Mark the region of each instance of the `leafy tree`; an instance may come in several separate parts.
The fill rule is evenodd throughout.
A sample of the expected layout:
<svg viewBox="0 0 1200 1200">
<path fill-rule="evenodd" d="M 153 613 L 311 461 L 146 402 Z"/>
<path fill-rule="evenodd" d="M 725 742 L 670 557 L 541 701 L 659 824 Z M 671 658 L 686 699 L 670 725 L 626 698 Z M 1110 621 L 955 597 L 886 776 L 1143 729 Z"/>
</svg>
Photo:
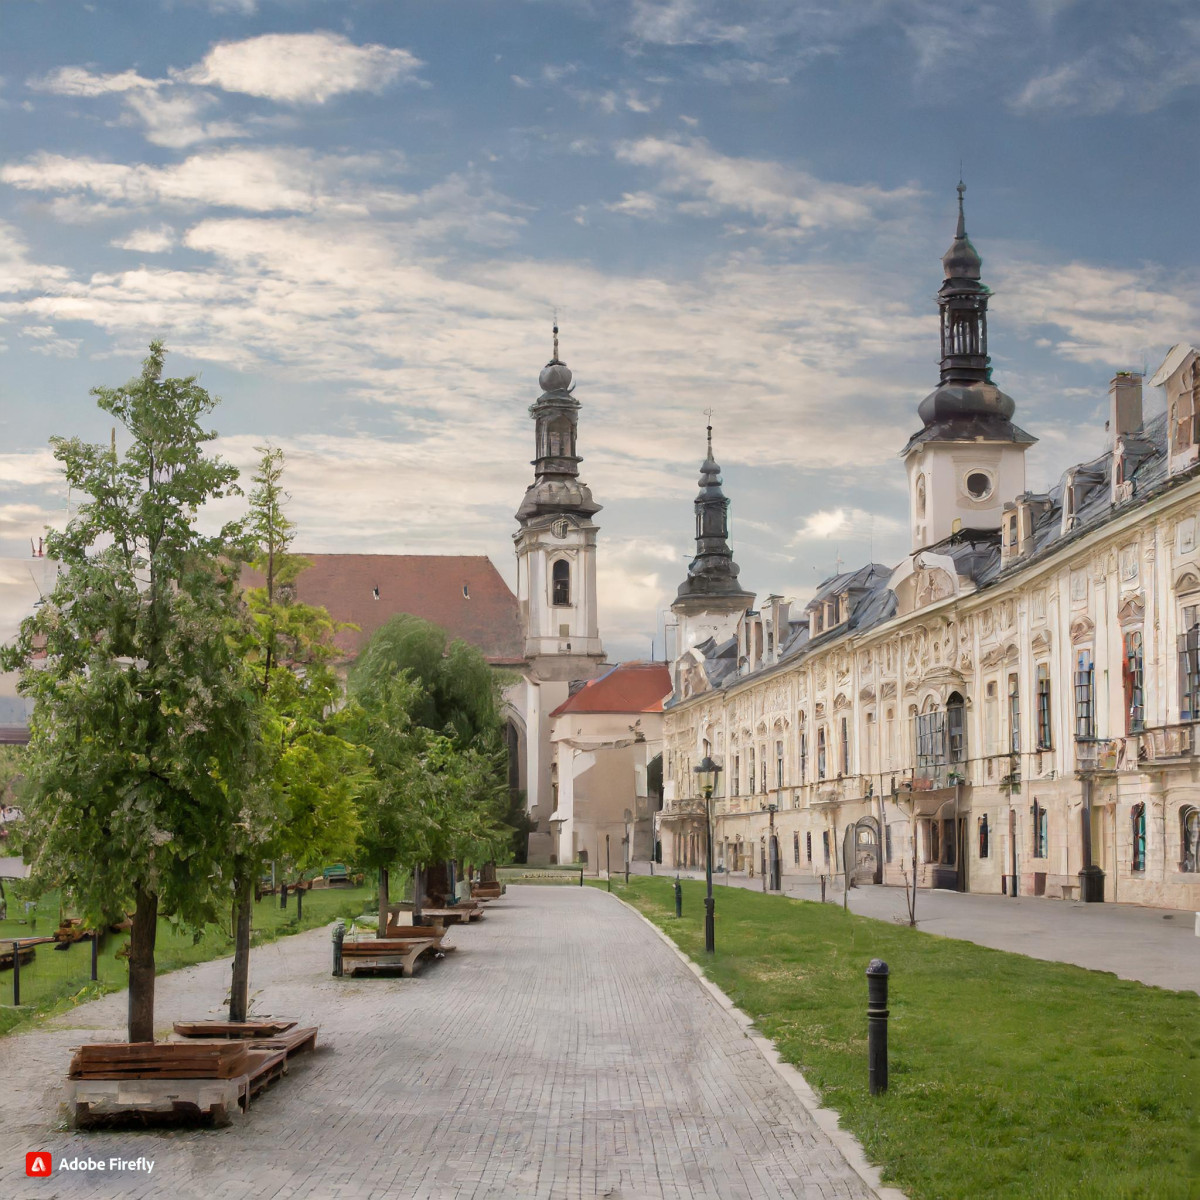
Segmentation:
<svg viewBox="0 0 1200 1200">
<path fill-rule="evenodd" d="M 397 861 L 413 868 L 454 859 L 486 862 L 505 853 L 513 831 L 502 823 L 507 789 L 506 753 L 500 709 L 500 681 L 478 651 L 461 641 L 447 642 L 445 630 L 408 614 L 392 618 L 374 634 L 350 675 L 350 691 L 362 715 L 358 739 L 371 747 L 377 780 L 363 825 L 372 829 L 372 865 L 385 872 Z M 382 811 L 394 836 L 387 839 L 374 838 Z M 381 930 L 386 918 L 387 882 L 381 874 Z"/>
<path fill-rule="evenodd" d="M 200 533 L 196 519 L 208 501 L 237 493 L 235 468 L 204 452 L 214 434 L 200 424 L 217 404 L 194 378 L 163 378 L 164 346 L 156 340 L 139 376 L 122 387 L 93 389 L 99 407 L 118 421 L 129 436 L 128 451 L 71 438 L 51 441 L 72 495 L 83 499 L 63 533 L 49 532 L 46 552 L 61 565 L 54 591 L 23 625 L 17 645 L 3 655 L 5 668 L 23 667 L 21 691 L 34 699 L 23 806 L 33 877 L 44 886 L 61 886 L 92 924 L 113 921 L 133 905 L 129 969 L 128 1035 L 131 1041 L 154 1040 L 155 934 L 160 911 L 197 930 L 215 917 L 217 903 L 229 894 L 228 832 L 245 819 L 242 806 L 258 767 L 258 701 L 254 681 L 229 635 L 239 620 L 239 594 L 226 551 L 241 529 L 228 525 L 213 536 Z"/>
<path fill-rule="evenodd" d="M 366 751 L 340 735 L 347 718 L 338 712 L 343 694 L 332 664 L 337 652 L 332 640 L 338 628 L 325 609 L 296 602 L 293 584 L 310 562 L 290 552 L 295 528 L 283 509 L 288 496 L 281 485 L 285 459 L 281 449 L 265 447 L 255 476 L 247 525 L 252 565 L 263 574 L 264 586 L 247 590 L 246 598 L 252 621 L 241 650 L 259 689 L 264 764 L 248 822 L 239 827 L 232 851 L 235 949 L 229 1013 L 232 1022 L 247 1019 L 251 921 L 254 882 L 269 861 L 285 860 L 303 873 L 335 858 L 348 857 L 355 844 L 360 823 L 353 798 L 365 779 Z"/>
</svg>

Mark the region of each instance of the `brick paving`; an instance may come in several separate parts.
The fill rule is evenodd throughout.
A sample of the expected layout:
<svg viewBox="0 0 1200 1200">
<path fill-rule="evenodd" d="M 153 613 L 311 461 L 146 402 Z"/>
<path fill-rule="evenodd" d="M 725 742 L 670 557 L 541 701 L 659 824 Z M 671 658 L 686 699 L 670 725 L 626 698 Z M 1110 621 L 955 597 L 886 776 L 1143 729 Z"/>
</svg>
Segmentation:
<svg viewBox="0 0 1200 1200">
<path fill-rule="evenodd" d="M 275 1198 L 563 1198 L 765 1200 L 786 1196 L 830 1200 L 875 1194 L 746 1035 L 652 928 L 614 899 L 590 888 L 512 887 L 481 923 L 452 931 L 458 952 L 426 966 L 416 979 L 332 979 L 329 932 L 315 931 L 256 949 L 251 969 L 256 1015 L 271 1013 L 321 1025 L 322 1050 L 303 1058 L 230 1129 L 65 1132 L 58 1109 L 70 1045 L 123 1037 L 125 993 L 93 1001 L 31 1033 L 0 1039 L 0 1191 L 5 1198 Z M 229 959 L 166 975 L 159 980 L 157 1014 L 164 1033 L 175 1019 L 218 1015 L 228 978 Z M 153 1173 L 57 1173 L 50 1181 L 24 1178 L 25 1151 L 44 1150 L 61 1157 L 154 1159 Z"/>
</svg>

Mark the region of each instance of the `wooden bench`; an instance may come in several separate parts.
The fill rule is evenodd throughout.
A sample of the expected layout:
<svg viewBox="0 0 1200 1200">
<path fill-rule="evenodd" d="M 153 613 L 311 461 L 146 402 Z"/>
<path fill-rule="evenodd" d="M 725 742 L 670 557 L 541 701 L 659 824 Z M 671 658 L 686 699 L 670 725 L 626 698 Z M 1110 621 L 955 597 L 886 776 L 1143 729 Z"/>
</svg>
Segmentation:
<svg viewBox="0 0 1200 1200">
<path fill-rule="evenodd" d="M 499 899 L 504 893 L 504 885 L 498 881 L 494 882 L 479 883 L 471 885 L 470 892 L 472 900 L 482 900 L 482 901 Z"/>
<path fill-rule="evenodd" d="M 342 947 L 343 970 L 351 974 L 363 969 L 400 968 L 403 977 L 412 977 L 418 960 L 427 955 L 441 956 L 455 948 L 444 945 L 440 937 L 426 938 L 372 938 L 343 941 Z"/>
<path fill-rule="evenodd" d="M 385 938 L 408 940 L 420 938 L 430 938 L 441 939 L 445 933 L 444 925 L 439 919 L 434 922 L 417 926 L 396 924 L 389 922 L 386 928 Z"/>
<path fill-rule="evenodd" d="M 471 901 L 464 904 L 448 907 L 423 907 L 422 912 L 423 921 L 441 920 L 447 925 L 458 923 L 464 923 L 482 918 L 484 914 L 483 907 Z M 413 911 L 412 903 L 405 903 L 395 907 L 400 911 Z"/>
<path fill-rule="evenodd" d="M 14 943 L 7 943 L 7 947 L 0 945 L 0 969 L 12 969 L 14 962 Z M 22 965 L 26 964 L 34 958 L 37 948 L 33 945 L 21 945 L 19 951 L 19 960 Z"/>
</svg>

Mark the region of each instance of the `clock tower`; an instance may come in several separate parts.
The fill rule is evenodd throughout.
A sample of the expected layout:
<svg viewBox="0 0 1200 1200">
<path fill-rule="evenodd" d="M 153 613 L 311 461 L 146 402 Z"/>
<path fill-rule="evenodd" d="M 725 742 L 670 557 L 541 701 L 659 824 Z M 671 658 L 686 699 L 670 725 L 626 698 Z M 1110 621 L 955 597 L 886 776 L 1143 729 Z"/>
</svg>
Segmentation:
<svg viewBox="0 0 1200 1200">
<path fill-rule="evenodd" d="M 593 499 L 589 487 L 579 480 L 577 445 L 579 402 L 575 397 L 571 370 L 558 357 L 558 326 L 554 326 L 553 356 L 540 373 L 541 394 L 529 411 L 535 422 L 535 479 L 526 492 L 515 517 L 520 527 L 514 536 L 517 559 L 517 593 L 525 639 L 525 654 L 535 675 L 540 679 L 564 681 L 591 677 L 605 656 L 598 631 L 596 575 L 596 543 L 598 528 L 592 517 L 602 508 Z"/>
</svg>

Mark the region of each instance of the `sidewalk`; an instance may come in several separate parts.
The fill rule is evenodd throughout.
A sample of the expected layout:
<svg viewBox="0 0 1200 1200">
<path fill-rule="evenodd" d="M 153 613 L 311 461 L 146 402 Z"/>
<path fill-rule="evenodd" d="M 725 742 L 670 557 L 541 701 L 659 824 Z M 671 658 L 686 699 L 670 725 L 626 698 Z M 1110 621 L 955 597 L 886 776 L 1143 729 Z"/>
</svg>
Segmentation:
<svg viewBox="0 0 1200 1200">
<path fill-rule="evenodd" d="M 451 931 L 457 952 L 411 979 L 332 979 L 329 930 L 308 932 L 254 950 L 250 971 L 255 1015 L 279 1014 L 320 1025 L 320 1050 L 304 1057 L 231 1128 L 67 1133 L 59 1126 L 58 1108 L 70 1045 L 124 1037 L 125 992 L 92 1002 L 32 1032 L 0 1039 L 0 1196 L 17 1200 L 175 1200 L 448 1198 L 546 1200 L 622 1197 L 628 1200 L 869 1200 L 877 1195 L 838 1148 L 847 1134 L 830 1135 L 671 946 L 635 912 L 595 888 L 512 886 L 481 923 Z M 175 1019 L 217 1015 L 228 984 L 229 959 L 165 975 L 158 983 L 157 1022 L 161 1036 Z M 127 1171 L 58 1172 L 61 1157 L 153 1159 L 152 1175 Z M 50 1181 L 24 1178 L 25 1155 L 30 1150 L 50 1151 L 57 1169 Z"/>
<path fill-rule="evenodd" d="M 1109 904 L 958 893 L 921 889 L 916 898 L 916 918 L 920 930 L 1045 960 L 1066 962 L 1164 988 L 1200 992 L 1200 939 L 1194 935 L 1194 913 L 1187 911 Z M 850 889 L 848 907 L 853 913 L 878 919 L 908 923 L 904 888 L 869 885 Z M 730 886 L 762 890 L 761 877 L 713 875 L 718 908 L 720 889 Z M 783 875 L 784 896 L 819 902 L 820 885 L 791 882 Z M 843 888 L 829 884 L 826 890 L 827 903 L 843 904 Z M 633 863 L 633 874 L 649 874 L 649 863 Z M 704 871 L 681 871 L 683 878 L 704 879 Z M 655 874 L 676 876 L 657 867 Z"/>
</svg>

